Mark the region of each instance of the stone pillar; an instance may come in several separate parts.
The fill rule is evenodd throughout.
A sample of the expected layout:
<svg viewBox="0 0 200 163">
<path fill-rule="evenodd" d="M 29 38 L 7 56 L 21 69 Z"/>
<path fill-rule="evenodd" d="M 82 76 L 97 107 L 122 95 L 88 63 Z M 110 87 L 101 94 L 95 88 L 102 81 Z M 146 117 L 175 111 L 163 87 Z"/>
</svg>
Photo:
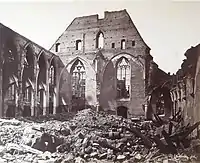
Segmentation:
<svg viewBox="0 0 200 163">
<path fill-rule="evenodd" d="M 56 93 L 54 93 L 53 98 L 53 114 L 56 114 L 57 102 Z"/>
<path fill-rule="evenodd" d="M 61 70 L 58 66 L 58 64 L 56 64 L 56 80 L 55 78 L 56 84 L 55 89 L 56 87 L 55 92 L 55 94 L 56 98 L 55 96 L 56 100 L 56 107 L 54 113 L 56 114 L 57 113 L 57 109 L 60 109 L 58 108 L 59 106 L 59 87 L 60 83 L 59 85 L 60 80 L 59 82 L 60 76 L 61 74 L 58 72 L 62 72 L 62 68 Z"/>
<path fill-rule="evenodd" d="M 17 102 L 18 106 L 17 104 L 15 115 L 16 117 L 21 116 L 24 108 L 23 94 L 22 89 L 22 80 L 24 68 L 24 59 L 26 55 L 26 51 L 21 45 L 17 43 L 16 47 L 17 51 L 17 55 L 19 56 L 18 69 L 18 90 L 17 88 L 18 100 Z"/>
<path fill-rule="evenodd" d="M 38 104 L 37 93 L 38 88 L 37 87 L 37 83 L 39 71 L 39 69 L 37 61 L 37 57 L 38 56 L 34 55 L 34 71 L 33 84 L 34 88 L 33 89 L 33 103 L 34 105 L 32 109 L 31 110 L 31 116 L 36 116 L 38 115 L 37 104 Z"/>
<path fill-rule="evenodd" d="M 46 82 L 45 80 L 46 84 L 45 82 L 46 86 L 46 99 L 43 99 L 46 101 L 44 101 L 46 105 L 44 108 L 43 113 L 43 115 L 48 115 L 49 113 L 49 65 L 50 64 L 46 63 L 47 67 L 46 65 Z"/>
</svg>

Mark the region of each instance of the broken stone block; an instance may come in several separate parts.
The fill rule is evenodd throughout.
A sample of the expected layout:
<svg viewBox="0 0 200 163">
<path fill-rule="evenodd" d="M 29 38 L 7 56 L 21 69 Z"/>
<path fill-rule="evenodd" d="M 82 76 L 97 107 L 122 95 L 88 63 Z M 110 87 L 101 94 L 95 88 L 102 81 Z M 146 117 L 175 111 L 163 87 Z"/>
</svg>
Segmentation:
<svg viewBox="0 0 200 163">
<path fill-rule="evenodd" d="M 89 147 L 85 148 L 85 152 L 86 154 L 90 154 L 92 151 L 92 147 L 91 146 L 87 146 Z"/>
<path fill-rule="evenodd" d="M 92 152 L 90 155 L 91 158 L 98 158 L 98 153 L 96 152 Z"/>
<path fill-rule="evenodd" d="M 124 155 L 118 155 L 117 158 L 117 160 L 121 161 L 125 160 L 126 156 Z"/>
<path fill-rule="evenodd" d="M 136 161 L 140 161 L 142 158 L 142 157 L 139 153 L 135 155 L 135 159 Z"/>
<path fill-rule="evenodd" d="M 75 163 L 85 163 L 86 162 L 83 158 L 79 157 L 78 157 L 76 158 L 75 159 Z"/>
<path fill-rule="evenodd" d="M 121 136 L 120 132 L 111 132 L 113 131 L 109 132 L 109 138 L 112 139 L 117 139 L 121 138 Z"/>
<path fill-rule="evenodd" d="M 77 147 L 81 147 L 82 145 L 82 139 L 78 139 L 75 143 L 74 145 Z"/>
<path fill-rule="evenodd" d="M 82 145 L 85 149 L 89 144 L 89 138 L 87 137 L 85 138 L 84 139 L 82 143 Z"/>
<path fill-rule="evenodd" d="M 106 159 L 107 157 L 107 153 L 102 153 L 104 154 L 100 154 L 99 157 L 101 159 Z"/>
<path fill-rule="evenodd" d="M 84 133 L 83 135 L 80 131 L 77 135 L 80 139 L 84 139 Z"/>
<path fill-rule="evenodd" d="M 163 162 L 164 163 L 169 163 L 169 160 L 168 159 L 164 159 Z"/>
<path fill-rule="evenodd" d="M 99 143 L 100 146 L 107 148 L 108 147 L 108 143 L 106 139 L 99 139 L 98 143 Z"/>
<path fill-rule="evenodd" d="M 90 156 L 89 154 L 84 154 L 83 158 L 87 160 Z"/>
<path fill-rule="evenodd" d="M 97 143 L 92 143 L 92 146 L 95 147 L 99 147 L 99 144 Z"/>
<path fill-rule="evenodd" d="M 189 161 L 189 157 L 185 155 L 182 155 L 175 157 L 182 162 L 188 162 Z"/>
<path fill-rule="evenodd" d="M 65 136 L 67 136 L 71 134 L 71 133 L 70 129 L 64 129 L 60 130 L 60 133 Z"/>
<path fill-rule="evenodd" d="M 73 162 L 74 158 L 74 156 L 70 153 L 68 153 L 65 157 L 65 159 L 60 163 L 69 163 Z"/>
<path fill-rule="evenodd" d="M 120 142 L 118 144 L 117 142 L 116 148 L 119 148 L 120 149 L 124 147 L 124 143 Z"/>
<path fill-rule="evenodd" d="M 51 158 L 51 153 L 47 151 L 44 152 L 44 153 L 40 155 L 43 160 L 47 160 Z"/>
</svg>

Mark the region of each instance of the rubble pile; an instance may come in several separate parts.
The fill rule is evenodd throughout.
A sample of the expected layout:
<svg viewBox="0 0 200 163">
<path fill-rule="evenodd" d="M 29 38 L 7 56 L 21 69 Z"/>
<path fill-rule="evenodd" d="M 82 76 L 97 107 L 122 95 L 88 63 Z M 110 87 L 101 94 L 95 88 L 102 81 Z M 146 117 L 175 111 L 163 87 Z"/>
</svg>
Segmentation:
<svg viewBox="0 0 200 163">
<path fill-rule="evenodd" d="M 200 123 L 185 126 L 181 125 L 181 118 L 179 113 L 169 120 L 162 120 L 159 116 L 155 115 L 154 121 L 145 121 L 141 116 L 140 118 L 126 119 L 113 115 L 108 115 L 105 113 L 99 113 L 89 109 L 84 110 L 80 111 L 72 118 L 66 117 L 66 121 L 63 115 L 61 120 L 56 120 L 56 118 L 46 121 L 35 122 L 28 120 L 0 120 L 0 139 L 0 162 L 38 162 L 67 163 L 74 162 L 78 163 L 85 162 L 103 162 L 107 163 L 112 162 L 125 162 L 123 163 L 133 162 L 191 162 L 198 159 L 194 154 L 200 146 L 200 142 L 197 140 L 192 140 L 189 136 L 192 132 Z"/>
</svg>

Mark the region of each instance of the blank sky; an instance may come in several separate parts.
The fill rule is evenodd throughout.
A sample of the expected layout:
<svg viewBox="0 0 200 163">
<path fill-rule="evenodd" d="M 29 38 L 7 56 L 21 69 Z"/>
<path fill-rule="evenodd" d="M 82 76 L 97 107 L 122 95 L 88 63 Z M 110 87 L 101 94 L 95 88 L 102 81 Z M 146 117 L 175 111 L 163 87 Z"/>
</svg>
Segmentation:
<svg viewBox="0 0 200 163">
<path fill-rule="evenodd" d="M 0 1 L 0 22 L 33 41 L 47 49 L 49 49 L 56 39 L 60 36 L 75 17 L 95 14 L 99 14 L 102 18 L 105 11 L 110 11 L 126 9 L 130 15 L 139 32 L 147 44 L 151 49 L 151 54 L 154 58 L 154 60 L 159 66 L 159 67 L 167 72 L 175 72 L 179 69 L 184 58 L 184 54 L 187 49 L 200 43 L 200 23 L 199 19 L 200 13 L 200 2 L 178 1 L 152 0 L 105 0 L 73 0 L 59 1 L 38 0 L 30 1 L 32 0 L 16 1 L 6 0 L 4 1 Z"/>
</svg>

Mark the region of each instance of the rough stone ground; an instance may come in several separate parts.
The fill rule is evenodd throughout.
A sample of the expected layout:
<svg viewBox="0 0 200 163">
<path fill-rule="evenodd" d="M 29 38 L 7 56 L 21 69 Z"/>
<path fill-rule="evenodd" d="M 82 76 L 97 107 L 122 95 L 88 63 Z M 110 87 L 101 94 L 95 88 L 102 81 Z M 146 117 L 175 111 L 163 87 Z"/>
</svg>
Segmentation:
<svg viewBox="0 0 200 163">
<path fill-rule="evenodd" d="M 153 142 L 151 147 L 147 146 L 149 142 L 145 142 L 140 137 L 125 129 L 133 127 L 140 131 L 145 136 L 150 137 L 155 134 L 156 129 L 151 126 L 151 124 L 146 122 L 141 119 L 140 120 L 134 119 L 135 120 L 125 119 L 112 115 L 108 115 L 105 113 L 98 113 L 88 109 L 77 112 L 76 115 L 69 113 L 48 117 L 33 118 L 7 119 L 0 119 L 0 163 L 6 162 L 21 163 L 70 163 L 82 163 L 86 162 L 95 163 L 101 163 L 122 162 L 126 163 L 139 162 L 175 163 L 189 162 L 193 162 L 197 163 L 199 159 L 198 155 L 194 152 L 194 145 L 198 144 L 198 140 L 194 140 L 189 149 L 179 150 L 178 154 L 174 155 L 171 154 L 167 155 L 161 154 Z"/>
</svg>

